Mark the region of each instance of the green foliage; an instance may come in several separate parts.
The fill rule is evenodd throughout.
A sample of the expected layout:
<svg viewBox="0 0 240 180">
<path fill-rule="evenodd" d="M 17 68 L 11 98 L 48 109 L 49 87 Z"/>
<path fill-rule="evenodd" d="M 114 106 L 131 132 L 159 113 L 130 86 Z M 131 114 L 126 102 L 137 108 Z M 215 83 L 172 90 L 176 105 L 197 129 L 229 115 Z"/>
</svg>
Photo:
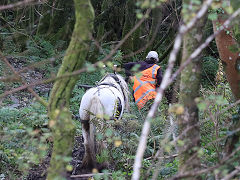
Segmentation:
<svg viewBox="0 0 240 180">
<path fill-rule="evenodd" d="M 105 44 L 107 45 L 103 44 L 102 45 L 103 49 L 102 50 L 98 56 L 97 61 L 103 60 L 106 56 L 106 55 L 110 54 L 110 53 L 112 50 L 112 46 Z M 110 61 L 114 64 L 118 65 L 119 66 L 121 65 L 123 54 L 121 50 L 117 50 L 114 54 Z"/>
<path fill-rule="evenodd" d="M 24 176 L 34 164 L 39 164 L 46 155 L 48 148 L 46 141 L 52 135 L 46 127 L 48 119 L 46 109 L 37 103 L 20 109 L 16 109 L 7 107 L 0 109 L 0 158 L 1 162 L 0 167 L 0 179 L 24 179 Z M 204 165 L 211 166 L 217 164 L 220 158 L 219 154 L 222 150 L 226 136 L 231 135 L 232 132 L 228 130 L 232 116 L 236 112 L 235 108 L 229 110 L 225 112 L 224 110 L 232 101 L 231 91 L 228 84 L 220 83 L 215 86 L 215 78 L 218 68 L 218 60 L 210 56 L 203 58 L 202 87 L 202 98 L 196 100 L 199 110 L 201 134 L 201 142 L 203 154 L 200 156 Z M 106 174 L 102 177 L 93 177 L 96 179 L 130 179 L 133 169 L 133 164 L 142 126 L 152 102 L 149 102 L 142 110 L 138 110 L 136 105 L 131 101 L 131 112 L 124 114 L 122 119 L 118 122 L 107 122 L 109 128 L 104 132 L 97 134 L 97 139 L 107 141 L 109 151 L 103 151 L 97 158 L 98 162 L 110 161 L 114 169 L 110 177 Z M 158 108 L 157 116 L 151 120 L 151 132 L 148 138 L 147 145 L 142 164 L 141 175 L 146 175 L 149 169 L 149 176 L 150 178 L 156 169 L 160 168 L 158 179 L 166 179 L 176 173 L 178 169 L 178 162 L 177 158 L 164 159 L 158 167 L 152 157 L 159 150 L 163 150 L 163 155 L 174 154 L 175 150 L 172 144 L 168 143 L 173 139 L 166 139 L 169 127 L 168 106 L 165 98 Z M 25 53 L 18 54 L 22 51 L 15 41 L 12 31 L 4 26 L 0 26 L 0 41 L 3 40 L 0 45 L 1 50 L 6 54 L 14 55 L 28 60 L 27 65 L 53 57 L 60 56 L 53 62 L 53 66 L 47 64 L 37 68 L 49 75 L 54 72 L 57 72 L 58 66 L 61 62 L 66 45 L 65 41 L 60 40 L 52 44 L 41 36 L 28 36 Z M 77 135 L 81 135 L 81 124 L 77 119 L 80 102 L 85 90 L 80 85 L 94 85 L 108 72 L 113 72 L 113 65 L 117 63 L 118 67 L 122 64 L 123 54 L 119 49 L 114 55 L 112 59 L 105 63 L 106 68 L 102 68 L 103 64 L 99 63 L 99 67 L 95 68 L 90 64 L 85 64 L 89 72 L 82 73 L 78 82 L 74 89 L 70 104 L 77 128 Z M 146 0 L 137 1 L 137 5 L 136 16 L 142 19 L 145 9 L 154 8 L 159 5 L 164 1 Z M 183 7 L 184 18 L 188 20 L 193 17 L 200 4 L 200 0 L 191 0 L 192 4 L 191 6 L 184 4 Z M 108 42 L 100 45 L 103 49 L 96 55 L 98 62 L 111 52 L 113 46 Z M 224 6 L 216 5 L 209 13 L 208 18 L 211 20 L 216 20 L 217 15 L 225 12 Z M 233 33 L 239 44 L 240 41 L 239 26 L 234 25 Z M 142 60 L 143 55 L 140 54 L 131 58 L 132 61 Z M 5 89 L 4 83 L 0 82 L 0 93 L 3 93 Z M 2 104 L 7 106 L 13 102 L 4 100 Z M 210 118 L 218 112 L 222 112 L 216 119 Z M 212 33 L 212 24 L 207 28 L 207 33 Z M 4 67 L 0 63 L 0 74 L 2 77 Z M 161 66 L 163 73 L 166 68 L 166 64 L 162 64 Z M 8 22 L 14 21 L 13 17 L 9 16 Z M 211 49 L 216 53 L 217 49 L 211 45 Z M 231 47 L 233 51 L 237 51 L 239 47 Z M 18 87 L 20 83 L 16 83 L 11 87 Z M 95 53 L 94 48 L 92 48 L 89 53 Z M 68 162 L 70 157 L 62 157 Z M 233 3 L 238 3 L 238 0 L 232 0 Z M 224 171 L 225 167 L 217 171 Z M 91 47 L 95 46 L 93 42 Z M 238 164 L 232 163 L 237 166 Z"/>
<path fill-rule="evenodd" d="M 240 50 L 240 46 L 239 48 L 240 44 L 240 23 L 239 22 L 235 20 L 233 23 L 234 23 L 233 26 L 233 34 L 235 39 L 237 43 L 236 48 L 235 46 L 233 52 L 239 52 Z"/>
<path fill-rule="evenodd" d="M 230 0 L 232 8 L 235 10 L 237 10 L 240 6 L 239 1 L 237 0 Z"/>
<path fill-rule="evenodd" d="M 23 108 L 19 110 L 14 108 L 0 108 L 0 119 L 1 123 L 0 130 L 1 137 L 0 139 L 1 143 L 0 148 L 0 157 L 1 161 L 0 170 L 5 176 L 11 179 L 16 179 L 15 175 L 19 177 L 19 176 L 26 175 L 29 169 L 35 164 L 39 164 L 46 155 L 48 150 L 48 146 L 46 141 L 51 135 L 49 131 L 45 126 L 47 125 L 47 120 L 46 109 L 39 104 L 35 103 L 28 107 Z"/>
<path fill-rule="evenodd" d="M 42 59 L 46 59 L 54 56 L 55 52 L 55 47 L 47 41 L 46 41 L 40 37 L 36 36 L 27 41 L 27 45 L 28 53 L 26 55 L 33 61 L 37 61 L 35 62 L 42 60 Z"/>
<path fill-rule="evenodd" d="M 232 108 L 225 112 L 223 110 L 229 106 L 229 103 L 231 103 L 233 98 L 230 89 L 229 84 L 225 84 L 221 83 L 215 87 L 215 89 L 204 88 L 201 90 L 203 98 L 196 99 L 200 112 L 200 118 L 201 138 L 201 142 L 204 154 L 203 153 L 202 159 L 209 165 L 217 163 L 220 159 L 219 153 L 222 152 L 228 131 L 227 131 L 231 121 L 230 121 L 232 114 L 236 113 L 236 109 Z M 215 117 L 216 113 L 220 113 L 220 114 Z"/>
<path fill-rule="evenodd" d="M 215 84 L 215 78 L 218 70 L 219 64 L 219 63 L 217 59 L 212 57 L 213 56 L 207 56 L 203 58 L 202 63 L 202 76 L 201 83 L 204 87 L 208 87 L 207 86 Z"/>
<path fill-rule="evenodd" d="M 157 8 L 155 7 L 162 5 L 160 4 L 166 1 L 164 0 L 157 0 L 159 1 L 153 0 L 139 0 L 138 2 L 137 0 L 136 6 L 140 8 L 141 9 L 153 8 L 151 9 Z"/>
<path fill-rule="evenodd" d="M 19 50 L 14 42 L 13 37 L 9 35 L 13 34 L 12 33 L 10 30 L 4 27 L 0 26 L 0 39 L 1 43 L 0 45 L 3 47 L 0 47 L 1 50 L 7 53 L 14 53 L 19 51 Z"/>
</svg>

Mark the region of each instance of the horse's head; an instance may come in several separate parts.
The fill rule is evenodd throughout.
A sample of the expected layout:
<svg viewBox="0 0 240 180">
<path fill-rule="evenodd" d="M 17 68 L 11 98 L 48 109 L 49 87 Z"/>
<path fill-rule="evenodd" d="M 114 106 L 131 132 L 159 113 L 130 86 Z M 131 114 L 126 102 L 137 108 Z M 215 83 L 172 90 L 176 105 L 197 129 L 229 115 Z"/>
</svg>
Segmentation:
<svg viewBox="0 0 240 180">
<path fill-rule="evenodd" d="M 99 84 L 103 83 L 107 83 L 115 85 L 118 89 L 123 94 L 126 106 L 126 109 L 129 110 L 129 89 L 127 84 L 123 77 L 121 75 L 113 73 L 110 73 L 106 75 L 100 80 Z"/>
</svg>

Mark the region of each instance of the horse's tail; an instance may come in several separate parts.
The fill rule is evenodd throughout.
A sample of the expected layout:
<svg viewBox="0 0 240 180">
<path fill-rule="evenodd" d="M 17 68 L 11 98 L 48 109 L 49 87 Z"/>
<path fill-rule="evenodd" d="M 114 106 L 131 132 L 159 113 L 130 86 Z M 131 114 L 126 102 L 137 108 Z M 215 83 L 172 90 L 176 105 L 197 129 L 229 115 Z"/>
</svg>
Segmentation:
<svg viewBox="0 0 240 180">
<path fill-rule="evenodd" d="M 95 141 L 96 129 L 96 127 L 99 132 L 103 133 L 105 124 L 103 121 L 104 121 L 104 107 L 100 100 L 98 96 L 94 96 L 91 101 L 90 104 L 90 137 L 92 144 L 94 141 L 95 146 L 94 149 L 96 154 L 101 154 L 104 149 L 106 149 L 106 145 L 105 145 L 104 141 L 98 142 Z M 99 170 L 104 169 L 108 167 L 108 162 L 103 162 L 105 163 L 98 164 L 97 167 Z"/>
<path fill-rule="evenodd" d="M 90 136 L 91 142 L 95 144 L 95 136 L 96 126 L 99 129 L 101 129 L 103 125 L 103 122 L 101 122 L 103 118 L 103 106 L 98 96 L 94 96 L 91 101 L 90 104 L 90 110 L 89 108 L 90 114 Z"/>
<path fill-rule="evenodd" d="M 99 119 L 99 118 L 103 117 L 103 108 L 102 104 L 97 96 L 94 96 L 90 101 L 90 105 L 88 109 L 90 117 L 89 115 L 89 117 L 90 123 L 88 120 L 86 125 L 83 124 L 83 129 L 86 133 L 85 137 L 83 138 L 86 138 L 85 142 L 85 154 L 83 159 L 82 166 L 87 168 L 90 170 L 93 168 L 97 168 L 96 155 L 96 150 L 95 131 L 95 126 L 97 126 L 95 119 L 95 118 Z"/>
<path fill-rule="evenodd" d="M 91 101 L 90 104 L 90 110 L 89 108 L 90 114 L 90 121 L 94 119 L 95 118 L 102 119 L 103 117 L 103 106 L 98 96 L 94 96 Z"/>
</svg>

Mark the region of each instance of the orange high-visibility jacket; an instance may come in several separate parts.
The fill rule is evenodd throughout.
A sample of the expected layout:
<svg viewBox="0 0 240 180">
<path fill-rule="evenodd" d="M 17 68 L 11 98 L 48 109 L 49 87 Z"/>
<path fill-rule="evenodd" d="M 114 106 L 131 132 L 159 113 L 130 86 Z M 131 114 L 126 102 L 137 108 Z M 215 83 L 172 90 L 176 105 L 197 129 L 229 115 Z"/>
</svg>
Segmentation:
<svg viewBox="0 0 240 180">
<path fill-rule="evenodd" d="M 161 66 L 155 65 L 153 65 L 153 66 L 149 68 L 142 71 L 140 77 L 138 76 L 134 76 L 134 83 L 133 88 L 135 101 L 139 109 L 140 109 L 144 106 L 147 101 L 156 97 L 156 85 L 157 79 L 156 81 L 157 72 L 160 67 Z"/>
</svg>

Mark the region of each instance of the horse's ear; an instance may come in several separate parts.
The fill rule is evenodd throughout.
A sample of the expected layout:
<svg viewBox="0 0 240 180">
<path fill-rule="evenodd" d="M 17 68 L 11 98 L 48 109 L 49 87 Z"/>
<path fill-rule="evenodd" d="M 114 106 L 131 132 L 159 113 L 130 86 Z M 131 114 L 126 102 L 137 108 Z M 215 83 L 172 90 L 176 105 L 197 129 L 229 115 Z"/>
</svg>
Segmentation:
<svg viewBox="0 0 240 180">
<path fill-rule="evenodd" d="M 116 74 L 117 69 L 117 65 L 115 63 L 113 69 L 114 70 L 114 74 Z"/>
</svg>

